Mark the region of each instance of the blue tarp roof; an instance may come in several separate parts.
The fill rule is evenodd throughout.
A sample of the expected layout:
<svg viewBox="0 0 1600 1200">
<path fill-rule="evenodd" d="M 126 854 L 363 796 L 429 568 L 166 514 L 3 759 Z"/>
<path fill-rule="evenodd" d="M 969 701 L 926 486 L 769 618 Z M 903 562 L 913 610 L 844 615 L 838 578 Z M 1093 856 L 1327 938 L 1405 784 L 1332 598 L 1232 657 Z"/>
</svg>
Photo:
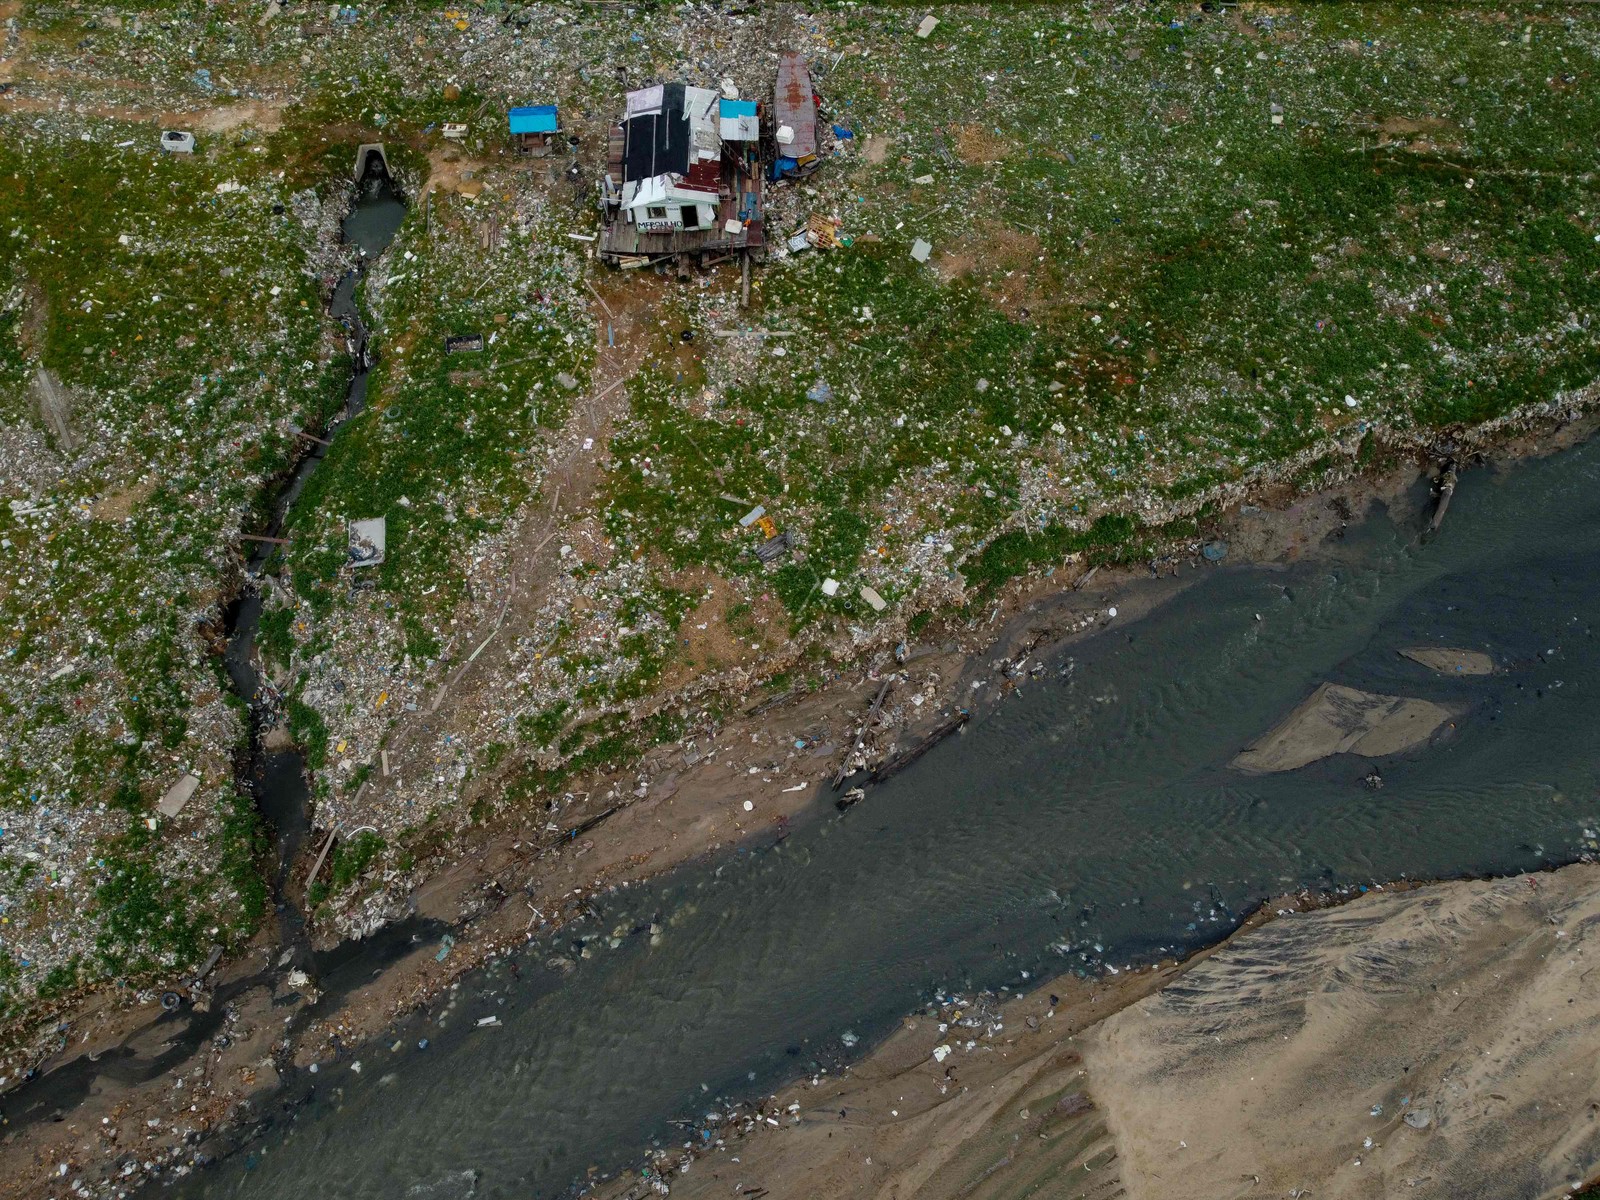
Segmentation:
<svg viewBox="0 0 1600 1200">
<path fill-rule="evenodd" d="M 513 107 L 508 112 L 509 129 L 512 134 L 535 133 L 552 133 L 558 130 L 557 106 L 553 105 Z"/>
<path fill-rule="evenodd" d="M 753 117 L 757 115 L 756 101 L 720 99 L 719 115 L 723 118 Z"/>
</svg>

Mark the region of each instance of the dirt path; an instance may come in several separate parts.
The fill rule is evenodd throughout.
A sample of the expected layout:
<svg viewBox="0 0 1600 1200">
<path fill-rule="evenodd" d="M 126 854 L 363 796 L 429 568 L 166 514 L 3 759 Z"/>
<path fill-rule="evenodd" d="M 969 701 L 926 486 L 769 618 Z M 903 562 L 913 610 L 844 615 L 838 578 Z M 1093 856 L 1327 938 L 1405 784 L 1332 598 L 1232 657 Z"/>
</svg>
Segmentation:
<svg viewBox="0 0 1600 1200">
<path fill-rule="evenodd" d="M 495 626 L 480 627 L 468 641 L 475 646 L 496 629 L 526 627 L 534 619 L 562 568 L 561 540 L 592 512 L 614 423 L 628 410 L 627 380 L 644 363 L 657 300 L 657 287 L 614 287 L 612 275 L 600 277 L 610 295 L 595 291 L 593 310 L 597 342 L 591 386 L 573 405 L 569 420 L 554 440 L 557 451 L 540 493 L 519 520 L 516 536 L 505 549 L 512 583 Z M 455 697 L 432 697 L 429 708 L 449 713 L 452 707 L 469 707 L 481 687 L 486 686 L 507 657 L 510 638 L 495 646 L 491 644 L 465 674 L 450 677 Z"/>
<path fill-rule="evenodd" d="M 270 133 L 281 128 L 283 110 L 293 101 L 287 88 L 253 77 L 244 70 L 235 70 L 240 88 L 260 93 L 255 98 L 227 103 L 201 103 L 193 106 L 154 108 L 147 103 L 153 91 L 147 81 L 99 76 L 73 67 L 46 66 L 28 59 L 33 33 L 20 27 L 11 43 L 0 31 L 0 83 L 10 85 L 0 96 L 0 111 L 46 113 L 69 111 L 87 117 L 146 123 L 216 134 L 227 133 L 248 124 Z M 7 20 L 21 17 L 22 3 L 0 3 L 0 30 Z M 41 94 L 28 94 L 37 86 Z"/>
<path fill-rule="evenodd" d="M 266 132 L 273 132 L 281 127 L 283 109 L 290 103 L 287 98 L 255 100 L 226 105 L 182 110 L 170 109 L 150 110 L 138 105 L 86 100 L 68 100 L 59 97 L 27 96 L 13 90 L 0 95 L 0 111 L 47 113 L 69 110 L 79 115 L 122 121 L 148 123 L 166 128 L 172 127 L 217 134 L 230 132 L 246 125 L 254 125 Z"/>
<path fill-rule="evenodd" d="M 571 547 L 592 562 L 602 536 L 591 517 L 613 426 L 629 407 L 626 382 L 646 358 L 660 284 L 652 278 L 594 290 L 593 311 L 597 342 L 591 385 L 573 404 L 569 419 L 552 440 L 555 450 L 538 495 L 529 500 L 513 523 L 513 531 L 490 570 L 477 572 L 478 577 L 502 580 L 496 591 L 477 595 L 478 623 L 457 641 L 457 655 L 415 712 L 397 722 L 383 752 L 389 771 L 372 776 L 350 805 L 382 806 L 395 799 L 402 778 L 428 768 L 440 737 L 476 735 L 478 718 L 491 709 L 485 692 L 506 678 L 519 634 L 531 628 L 564 570 L 564 548 Z M 490 877 L 489 864 L 469 857 L 468 881 L 452 878 L 452 890 Z"/>
</svg>

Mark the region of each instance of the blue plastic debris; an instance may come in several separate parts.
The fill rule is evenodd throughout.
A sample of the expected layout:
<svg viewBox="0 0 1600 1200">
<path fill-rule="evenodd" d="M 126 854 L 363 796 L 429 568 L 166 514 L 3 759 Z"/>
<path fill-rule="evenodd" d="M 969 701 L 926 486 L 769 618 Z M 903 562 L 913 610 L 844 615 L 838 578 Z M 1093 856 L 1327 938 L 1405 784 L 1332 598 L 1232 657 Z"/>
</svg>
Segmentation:
<svg viewBox="0 0 1600 1200">
<path fill-rule="evenodd" d="M 854 138 L 854 134 L 852 130 L 846 127 L 834 123 L 831 128 L 836 139 L 843 140 L 850 140 Z"/>
</svg>

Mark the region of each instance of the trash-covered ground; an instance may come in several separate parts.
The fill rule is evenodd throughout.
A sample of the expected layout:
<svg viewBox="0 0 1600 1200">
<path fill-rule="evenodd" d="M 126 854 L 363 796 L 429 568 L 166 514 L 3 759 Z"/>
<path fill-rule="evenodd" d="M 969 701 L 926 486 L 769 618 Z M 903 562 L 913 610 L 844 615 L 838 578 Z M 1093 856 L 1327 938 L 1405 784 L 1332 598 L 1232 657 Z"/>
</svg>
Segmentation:
<svg viewBox="0 0 1600 1200">
<path fill-rule="evenodd" d="M 754 10 L 534 5 L 177 4 L 25 7 L 6 32 L 0 248 L 7 269 L 0 407 L 8 572 L 0 587 L 7 803 L 0 852 L 8 1004 L 89 979 L 162 976 L 252 921 L 259 902 L 229 760 L 243 729 L 210 651 L 267 478 L 290 461 L 293 430 L 333 410 L 349 374 L 323 309 L 355 145 L 382 141 L 408 198 L 406 223 L 363 287 L 378 357 L 364 413 L 344 427 L 288 520 L 259 641 L 316 776 L 315 826 L 353 832 L 311 894 L 324 929 L 361 929 L 382 918 L 459 828 L 537 803 L 559 838 L 585 773 L 710 729 L 751 688 L 809 686 L 944 619 L 981 620 L 1012 576 L 1199 544 L 1208 514 L 1268 477 L 1309 485 L 1399 444 L 1449 451 L 1452 433 L 1593 381 L 1600 228 L 1592 177 L 1597 18 L 1583 7 L 1087 5 L 933 9 Z M 596 265 L 594 191 L 623 88 L 674 79 L 766 97 L 781 48 L 806 52 L 822 99 L 823 169 L 771 192 L 773 260 L 756 268 L 746 309 L 735 266 L 678 281 Z M 576 150 L 521 160 L 503 133 L 507 105 L 556 103 Z M 349 522 L 383 517 L 388 536 L 380 566 L 348 566 Z M 194 155 L 158 150 L 167 112 L 197 135 Z M 202 782 L 174 818 L 154 807 L 188 773 Z"/>
<path fill-rule="evenodd" d="M 226 137 L 201 134 L 195 154 L 163 153 L 156 126 L 68 110 L 47 115 L 11 110 L 0 116 L 0 554 L 0 696 L 0 1013 L 15 1014 L 36 994 L 64 993 L 83 980 L 167 975 L 257 925 L 266 899 L 256 860 L 257 820 L 235 787 L 233 759 L 244 729 L 215 655 L 224 601 L 240 570 L 239 531 L 257 521 L 262 485 L 292 460 L 297 429 L 317 426 L 339 402 L 338 344 L 327 338 L 317 267 L 336 189 L 294 191 L 274 174 L 261 139 L 247 129 Z"/>
</svg>

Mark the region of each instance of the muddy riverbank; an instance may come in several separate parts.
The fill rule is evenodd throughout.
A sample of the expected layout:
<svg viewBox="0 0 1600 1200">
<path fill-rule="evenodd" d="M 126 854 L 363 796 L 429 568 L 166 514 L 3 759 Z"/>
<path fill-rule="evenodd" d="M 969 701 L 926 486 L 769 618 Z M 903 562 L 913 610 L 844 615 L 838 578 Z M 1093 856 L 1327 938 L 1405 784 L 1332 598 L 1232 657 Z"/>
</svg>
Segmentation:
<svg viewBox="0 0 1600 1200">
<path fill-rule="evenodd" d="M 219 1031 L 189 1058 L 165 1059 L 142 1084 L 96 1080 L 79 1106 L 61 1105 L 63 1121 L 18 1121 L 5 1154 L 19 1166 L 9 1195 L 37 1194 L 62 1161 L 88 1177 L 128 1161 L 127 1140 L 108 1141 L 103 1130 L 121 1128 L 158 1163 L 202 1161 L 235 1143 L 216 1131 L 275 1119 L 312 1092 L 330 1069 L 342 1073 L 390 1036 L 361 1049 L 399 1014 L 430 1021 L 450 1006 L 434 1001 L 478 962 L 518 954 L 544 963 L 523 990 L 555 995 L 574 964 L 600 948 L 591 932 L 565 944 L 551 932 L 571 921 L 594 926 L 596 910 L 612 910 L 647 878 L 684 863 L 756 862 L 744 852 L 775 845 L 833 795 L 818 795 L 835 767 L 838 742 L 817 735 L 856 727 L 880 686 L 865 674 L 727 726 L 717 737 L 718 754 L 666 781 L 557 853 L 533 862 L 522 850 L 516 830 L 484 830 L 458 866 L 433 879 L 416 897 L 417 915 L 434 923 L 402 932 L 388 943 L 394 965 L 377 975 L 353 947 L 348 989 L 321 978 L 326 997 L 318 1003 L 258 978 L 274 948 L 264 940 L 257 955 L 222 969 L 217 990 L 239 983 Z M 959 639 L 913 650 L 904 670 L 939 675 L 923 725 L 964 703 L 982 715 L 993 709 L 985 694 L 1030 692 L 1030 673 L 1005 674 L 1025 645 L 1043 661 L 1113 625 L 1129 627 L 1216 572 L 1196 560 L 1171 564 L 1176 573 L 1101 572 L 1075 590 L 1048 580 L 1013 598 L 998 640 L 973 654 Z M 1237 556 L 1292 566 L 1331 538 L 1336 545 L 1370 504 L 1385 504 L 1408 529 L 1421 526 L 1428 497 L 1412 468 L 1301 501 L 1281 510 L 1238 511 L 1219 527 Z M 73 1037 L 80 1054 L 132 1049 L 147 1065 L 172 1030 L 144 1014 L 112 1013 Z M 774 771 L 774 750 L 809 736 L 833 751 Z M 869 837 L 878 790 L 872 789 L 843 831 Z M 1200 931 L 1201 941 L 1226 930 L 1231 922 L 1223 918 Z M 649 933 L 649 917 L 622 930 Z"/>
</svg>

